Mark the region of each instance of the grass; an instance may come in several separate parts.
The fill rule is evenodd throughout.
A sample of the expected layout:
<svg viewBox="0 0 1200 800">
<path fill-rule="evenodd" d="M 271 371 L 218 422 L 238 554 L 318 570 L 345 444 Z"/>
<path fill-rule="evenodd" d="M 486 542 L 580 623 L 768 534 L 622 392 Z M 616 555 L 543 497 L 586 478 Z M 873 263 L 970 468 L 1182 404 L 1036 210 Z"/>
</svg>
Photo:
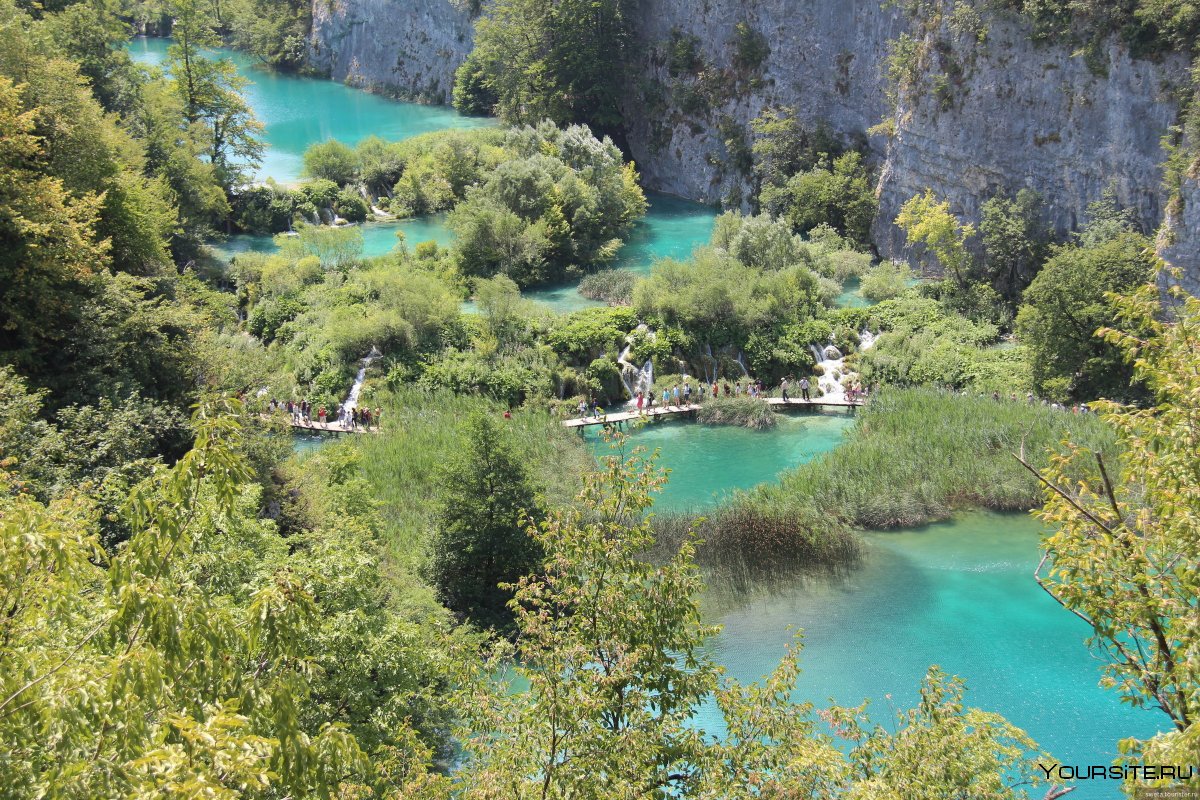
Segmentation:
<svg viewBox="0 0 1200 800">
<path fill-rule="evenodd" d="M 362 454 L 362 469 L 384 518 L 383 541 L 387 555 L 396 565 L 412 568 L 421 558 L 433 516 L 434 502 L 438 494 L 437 473 L 442 463 L 463 444 L 461 424 L 469 414 L 480 411 L 502 417 L 505 407 L 479 396 L 407 389 L 379 395 L 370 402 L 383 406 L 383 435 L 355 437 Z M 579 488 L 581 473 L 593 464 L 578 435 L 561 427 L 558 419 L 543 411 L 516 410 L 505 423 L 537 486 L 542 489 L 549 505 L 569 504 Z"/>
<path fill-rule="evenodd" d="M 726 397 L 708 398 L 697 413 L 699 423 L 713 425 L 732 425 L 759 430 L 774 427 L 777 423 L 777 419 L 769 404 L 761 400 L 748 397 Z"/>
<path fill-rule="evenodd" d="M 1027 511 L 1042 504 L 1040 484 L 1012 455 L 1021 451 L 1034 467 L 1044 467 L 1065 438 L 1086 447 L 1103 450 L 1115 461 L 1113 432 L 1093 415 L 1079 415 L 1038 405 L 955 395 L 931 389 L 886 389 L 858 412 L 858 420 L 844 444 L 819 458 L 784 474 L 778 484 L 762 486 L 734 501 L 761 514 L 783 518 L 800 513 L 816 514 L 834 528 L 880 529 L 915 526 L 950 517 L 955 511 L 979 508 L 1007 511 Z"/>
</svg>

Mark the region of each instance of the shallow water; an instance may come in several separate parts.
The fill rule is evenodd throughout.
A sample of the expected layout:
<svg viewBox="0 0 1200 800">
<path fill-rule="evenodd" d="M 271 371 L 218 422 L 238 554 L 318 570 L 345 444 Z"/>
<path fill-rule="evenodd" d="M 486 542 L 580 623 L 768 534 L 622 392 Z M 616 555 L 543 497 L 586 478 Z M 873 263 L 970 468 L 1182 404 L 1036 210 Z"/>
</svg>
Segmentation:
<svg viewBox="0 0 1200 800">
<path fill-rule="evenodd" d="M 713 507 L 734 491 L 748 489 L 765 482 L 774 481 L 782 471 L 808 461 L 835 448 L 854 419 L 848 413 L 777 414 L 778 423 L 774 428 L 761 431 L 732 426 L 710 426 L 684 421 L 660 421 L 649 424 L 633 433 L 629 444 L 660 451 L 658 465 L 671 470 L 667 486 L 655 499 L 655 509 L 661 511 L 698 511 Z M 585 435 L 597 456 L 612 452 L 595 427 Z"/>
</svg>

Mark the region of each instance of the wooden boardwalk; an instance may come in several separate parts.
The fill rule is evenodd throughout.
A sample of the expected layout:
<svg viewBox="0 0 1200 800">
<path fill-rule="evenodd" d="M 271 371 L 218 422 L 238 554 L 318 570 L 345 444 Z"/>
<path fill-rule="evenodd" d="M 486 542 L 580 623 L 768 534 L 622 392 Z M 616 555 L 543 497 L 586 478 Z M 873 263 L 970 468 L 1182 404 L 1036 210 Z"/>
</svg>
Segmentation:
<svg viewBox="0 0 1200 800">
<path fill-rule="evenodd" d="M 321 423 L 314 421 L 298 421 L 286 414 L 262 414 L 261 417 L 269 422 L 282 423 L 286 424 L 296 432 L 342 434 L 378 434 L 382 431 L 377 425 L 369 428 L 362 426 L 355 428 L 346 428 L 336 421 L 332 422 Z"/>
<path fill-rule="evenodd" d="M 651 418 L 695 414 L 702 406 L 698 404 L 676 406 L 656 406 L 646 411 L 626 411 L 603 414 L 599 416 L 570 419 L 562 422 L 563 426 L 569 428 L 583 428 L 596 425 L 617 424 L 634 421 L 640 418 Z M 778 409 L 831 408 L 855 408 L 863 405 L 863 401 L 817 399 L 806 401 L 802 399 L 792 398 L 786 401 L 781 398 L 766 398 L 765 402 L 772 407 Z"/>
</svg>

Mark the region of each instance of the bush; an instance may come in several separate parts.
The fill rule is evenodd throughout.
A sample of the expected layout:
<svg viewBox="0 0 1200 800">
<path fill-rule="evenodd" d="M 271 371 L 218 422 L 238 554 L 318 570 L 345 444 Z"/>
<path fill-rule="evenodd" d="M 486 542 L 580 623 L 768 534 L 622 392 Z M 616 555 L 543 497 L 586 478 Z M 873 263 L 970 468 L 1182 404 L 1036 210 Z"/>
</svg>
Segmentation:
<svg viewBox="0 0 1200 800">
<path fill-rule="evenodd" d="M 335 182 L 327 179 L 317 179 L 301 185 L 300 190 L 305 199 L 318 209 L 332 208 L 338 197 L 339 187 Z"/>
<path fill-rule="evenodd" d="M 862 277 L 860 288 L 861 293 L 868 301 L 879 302 L 897 297 L 906 291 L 911 275 L 911 271 L 905 262 L 892 262 L 888 261 L 879 263 Z"/>
<path fill-rule="evenodd" d="M 312 145 L 303 154 L 304 174 L 311 178 L 329 180 L 341 187 L 354 181 L 358 178 L 359 162 L 354 150 L 339 141 L 332 140 Z"/>
<path fill-rule="evenodd" d="M 370 209 L 368 204 L 360 194 L 352 189 L 347 188 L 340 191 L 336 198 L 334 209 L 339 216 L 352 223 L 360 223 L 366 220 Z"/>
<path fill-rule="evenodd" d="M 631 304 L 634 286 L 638 278 L 637 274 L 627 269 L 608 269 L 588 274 L 581 281 L 578 288 L 580 294 L 589 299 L 606 302 L 610 305 L 626 306 Z"/>
</svg>

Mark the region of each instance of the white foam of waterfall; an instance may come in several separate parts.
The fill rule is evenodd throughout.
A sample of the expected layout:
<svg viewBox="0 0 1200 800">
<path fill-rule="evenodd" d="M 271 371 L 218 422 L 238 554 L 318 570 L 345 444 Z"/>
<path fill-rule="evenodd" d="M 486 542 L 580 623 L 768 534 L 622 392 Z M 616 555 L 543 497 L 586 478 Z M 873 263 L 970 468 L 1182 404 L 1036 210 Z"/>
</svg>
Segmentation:
<svg viewBox="0 0 1200 800">
<path fill-rule="evenodd" d="M 342 416 L 341 420 L 344 426 L 351 414 L 358 406 L 361 393 L 365 383 L 367 370 L 372 362 L 383 356 L 376 347 L 372 347 L 370 353 L 360 361 L 361 366 L 357 373 L 347 398 L 342 404 Z"/>
</svg>

